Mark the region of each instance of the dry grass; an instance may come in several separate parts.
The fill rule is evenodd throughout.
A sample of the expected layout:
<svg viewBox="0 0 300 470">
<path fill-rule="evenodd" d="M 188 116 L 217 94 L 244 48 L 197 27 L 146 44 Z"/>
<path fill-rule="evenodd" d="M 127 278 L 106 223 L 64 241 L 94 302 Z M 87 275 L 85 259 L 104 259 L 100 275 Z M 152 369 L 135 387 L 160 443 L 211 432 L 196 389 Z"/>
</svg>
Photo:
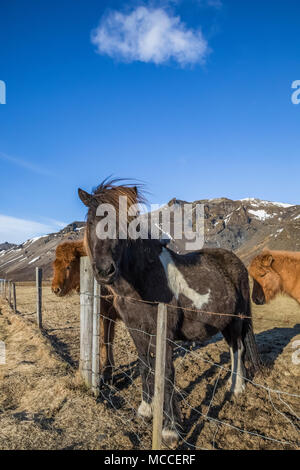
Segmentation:
<svg viewBox="0 0 300 470">
<path fill-rule="evenodd" d="M 74 296 L 60 299 L 51 294 L 50 287 L 46 285 L 43 290 L 43 312 L 44 334 L 40 333 L 34 322 L 35 299 L 33 285 L 17 285 L 17 298 L 19 315 L 13 315 L 6 302 L 0 301 L 0 340 L 5 341 L 7 354 L 7 364 L 0 367 L 0 449 L 126 449 L 151 447 L 151 425 L 138 418 L 135 411 L 140 403 L 141 386 L 136 363 L 137 356 L 131 340 L 123 324 L 118 324 L 114 350 L 118 368 L 115 373 L 115 382 L 112 388 L 105 388 L 98 400 L 94 399 L 82 384 L 77 372 L 79 353 L 79 296 Z M 178 448 L 235 449 L 290 449 L 299 447 L 299 422 L 296 416 L 300 414 L 299 398 L 272 393 L 248 382 L 244 395 L 237 398 L 230 397 L 227 390 L 230 362 L 227 347 L 221 337 L 217 336 L 209 344 L 181 344 L 174 354 L 183 420 L 182 438 Z M 269 306 L 253 307 L 254 325 L 261 354 L 266 365 L 255 381 L 263 386 L 293 394 L 300 394 L 299 385 L 300 365 L 292 364 L 293 342 L 300 339 L 300 306 L 292 300 L 282 296 L 273 301 Z"/>
</svg>

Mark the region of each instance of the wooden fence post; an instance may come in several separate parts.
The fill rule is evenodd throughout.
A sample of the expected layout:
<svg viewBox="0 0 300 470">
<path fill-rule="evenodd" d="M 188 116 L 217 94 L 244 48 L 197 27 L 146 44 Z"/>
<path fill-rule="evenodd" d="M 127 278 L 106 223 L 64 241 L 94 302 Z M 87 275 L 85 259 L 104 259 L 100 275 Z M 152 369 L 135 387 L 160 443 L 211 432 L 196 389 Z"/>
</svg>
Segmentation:
<svg viewBox="0 0 300 470">
<path fill-rule="evenodd" d="M 92 386 L 92 347 L 93 325 L 93 304 L 94 282 L 94 278 L 91 264 L 88 257 L 81 257 L 80 260 L 80 369 L 81 375 L 88 387 Z"/>
<path fill-rule="evenodd" d="M 94 278 L 94 292 L 93 315 L 93 324 L 92 347 L 92 391 L 97 398 L 99 396 L 100 374 L 100 343 L 99 345 L 100 337 L 100 301 L 101 287 Z"/>
<path fill-rule="evenodd" d="M 156 353 L 155 370 L 155 385 L 154 390 L 153 413 L 153 427 L 152 446 L 152 450 L 160 450 L 162 441 L 163 412 L 164 404 L 164 393 L 165 371 L 166 349 L 167 312 L 167 305 L 160 303 L 158 304 L 157 319 Z"/>
<path fill-rule="evenodd" d="M 10 307 L 11 305 L 11 294 L 12 282 L 10 279 L 8 282 L 8 303 Z"/>
<path fill-rule="evenodd" d="M 40 329 L 42 328 L 42 269 L 37 267 L 36 268 L 36 306 L 37 324 Z"/>
<path fill-rule="evenodd" d="M 16 286 L 14 282 L 13 285 L 13 307 L 14 313 L 17 313 L 16 298 Z"/>
</svg>

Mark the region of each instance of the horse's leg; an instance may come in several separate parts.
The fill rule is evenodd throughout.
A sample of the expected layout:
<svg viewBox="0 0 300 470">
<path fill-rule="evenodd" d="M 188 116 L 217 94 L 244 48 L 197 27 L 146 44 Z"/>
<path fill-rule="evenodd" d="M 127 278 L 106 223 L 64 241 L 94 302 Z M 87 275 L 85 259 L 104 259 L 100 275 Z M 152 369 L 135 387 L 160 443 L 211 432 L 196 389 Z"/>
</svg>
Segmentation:
<svg viewBox="0 0 300 470">
<path fill-rule="evenodd" d="M 154 384 L 154 370 L 155 366 L 154 351 L 154 346 L 152 342 L 152 337 L 148 338 L 144 335 L 140 333 L 139 336 L 134 331 L 132 335 L 135 343 L 138 350 L 139 358 L 139 366 L 142 382 L 142 400 L 140 405 L 138 409 L 138 415 L 149 420 L 152 416 L 153 408 Z M 142 340 L 141 335 L 145 336 Z"/>
<path fill-rule="evenodd" d="M 113 342 L 115 333 L 115 322 L 116 316 L 115 311 L 111 304 L 104 299 L 101 299 L 100 331 L 100 369 L 101 379 L 102 383 L 112 383 L 112 374 L 114 366 L 113 346 Z"/>
<path fill-rule="evenodd" d="M 245 383 L 244 379 L 245 375 L 244 360 L 244 347 L 241 334 L 241 324 L 239 319 L 236 320 L 238 321 L 234 321 L 223 330 L 222 333 L 230 348 L 231 364 L 231 374 L 229 379 L 229 383 L 230 391 L 236 395 L 240 394 L 245 389 Z"/>
<path fill-rule="evenodd" d="M 181 418 L 174 387 L 174 382 L 175 372 L 173 362 L 173 348 L 171 344 L 167 342 L 166 349 L 166 362 L 165 373 L 164 396 L 164 417 L 162 435 L 163 440 L 168 446 L 172 447 L 176 445 L 178 441 L 178 433 L 176 428 L 180 425 Z M 142 380 L 142 401 L 138 409 L 138 415 L 149 420 L 152 416 L 153 412 L 154 383 L 155 357 L 153 353 L 154 347 L 155 346 L 148 341 L 146 347 L 138 348 L 139 355 L 140 369 Z M 144 339 L 144 345 L 147 343 Z M 133 338 L 135 335 L 133 331 Z"/>
<path fill-rule="evenodd" d="M 174 384 L 175 386 L 175 370 L 173 362 L 173 347 L 171 343 L 167 341 L 166 348 L 166 360 L 165 373 L 164 396 L 164 418 L 162 434 L 163 441 L 170 447 L 174 447 L 177 445 L 179 436 L 177 429 L 180 425 L 181 421 L 181 416 L 180 409 L 178 404 Z"/>
<path fill-rule="evenodd" d="M 236 354 L 237 358 L 236 360 L 237 364 L 236 368 L 237 372 L 236 375 L 236 382 L 234 392 L 235 396 L 243 392 L 245 388 L 245 382 L 244 378 L 246 373 L 244 365 L 244 352 L 245 350 L 241 336 L 239 336 L 237 340 L 237 352 Z"/>
<path fill-rule="evenodd" d="M 136 330 L 134 325 L 126 324 L 137 349 L 139 358 L 139 365 L 142 382 L 142 401 L 138 409 L 138 415 L 149 420 L 152 416 L 153 410 L 155 359 L 155 336 L 150 336 L 146 333 Z M 173 362 L 173 345 L 167 340 L 166 349 L 165 378 L 164 389 L 164 417 L 162 435 L 164 441 L 168 446 L 172 447 L 176 445 L 178 441 L 178 437 L 177 426 L 180 425 L 181 419 L 179 407 L 177 401 L 174 385 L 175 372 Z"/>
</svg>

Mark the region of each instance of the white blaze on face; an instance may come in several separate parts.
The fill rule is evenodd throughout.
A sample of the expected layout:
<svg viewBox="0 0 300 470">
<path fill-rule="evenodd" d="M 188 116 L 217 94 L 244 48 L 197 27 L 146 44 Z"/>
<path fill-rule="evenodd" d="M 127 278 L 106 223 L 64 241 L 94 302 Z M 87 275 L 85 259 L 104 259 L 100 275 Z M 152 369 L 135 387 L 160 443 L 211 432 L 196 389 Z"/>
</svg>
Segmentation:
<svg viewBox="0 0 300 470">
<path fill-rule="evenodd" d="M 169 287 L 177 300 L 180 294 L 182 294 L 191 300 L 191 301 L 195 307 L 201 309 L 204 305 L 208 303 L 210 296 L 210 288 L 206 294 L 200 294 L 193 289 L 189 287 L 187 283 L 182 274 L 176 266 L 169 251 L 163 248 L 161 253 L 159 257 L 165 271 Z"/>
</svg>

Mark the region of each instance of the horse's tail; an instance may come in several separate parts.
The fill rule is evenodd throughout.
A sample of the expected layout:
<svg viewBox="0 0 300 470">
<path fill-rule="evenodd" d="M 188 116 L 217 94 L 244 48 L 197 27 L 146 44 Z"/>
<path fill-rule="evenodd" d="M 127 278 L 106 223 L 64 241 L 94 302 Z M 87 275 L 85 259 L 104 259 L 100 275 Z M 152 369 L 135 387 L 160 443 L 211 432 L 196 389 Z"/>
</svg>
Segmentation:
<svg viewBox="0 0 300 470">
<path fill-rule="evenodd" d="M 253 325 L 251 315 L 251 310 L 250 297 L 249 299 L 248 306 L 246 315 L 248 318 L 243 319 L 243 333 L 242 331 L 244 345 L 245 349 L 245 357 L 246 361 L 250 364 L 250 374 L 253 375 L 260 370 L 262 365 L 259 354 L 258 348 L 256 343 L 253 329 Z"/>
</svg>

